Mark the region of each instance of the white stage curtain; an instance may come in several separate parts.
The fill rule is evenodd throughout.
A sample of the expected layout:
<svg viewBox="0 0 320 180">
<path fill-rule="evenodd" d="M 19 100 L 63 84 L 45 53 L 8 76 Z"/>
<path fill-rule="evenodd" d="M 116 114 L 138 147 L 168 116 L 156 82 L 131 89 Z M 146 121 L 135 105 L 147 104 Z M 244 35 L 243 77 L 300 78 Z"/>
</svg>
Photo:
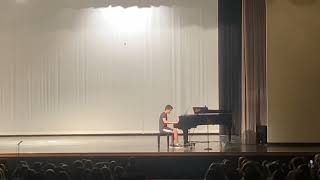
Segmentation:
<svg viewBox="0 0 320 180">
<path fill-rule="evenodd" d="M 218 0 L 195 0 L 125 1 L 71 0 L 0 0 L 0 115 L 1 127 L 0 134 L 51 134 L 104 133 L 138 133 L 157 132 L 159 115 L 166 104 L 172 104 L 175 108 L 171 117 L 176 118 L 181 114 L 192 112 L 192 106 L 206 105 L 214 109 L 218 107 Z"/>
</svg>

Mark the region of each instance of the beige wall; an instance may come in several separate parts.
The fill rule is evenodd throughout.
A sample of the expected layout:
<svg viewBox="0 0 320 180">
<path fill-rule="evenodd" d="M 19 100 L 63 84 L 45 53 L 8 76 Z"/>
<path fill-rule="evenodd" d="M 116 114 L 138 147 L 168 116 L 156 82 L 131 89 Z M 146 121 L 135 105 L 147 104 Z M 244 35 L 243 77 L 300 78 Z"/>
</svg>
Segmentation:
<svg viewBox="0 0 320 180">
<path fill-rule="evenodd" d="M 267 79 L 268 101 L 268 142 L 297 143 L 305 142 L 308 143 L 320 142 L 320 60 L 320 0 L 267 0 Z"/>
</svg>

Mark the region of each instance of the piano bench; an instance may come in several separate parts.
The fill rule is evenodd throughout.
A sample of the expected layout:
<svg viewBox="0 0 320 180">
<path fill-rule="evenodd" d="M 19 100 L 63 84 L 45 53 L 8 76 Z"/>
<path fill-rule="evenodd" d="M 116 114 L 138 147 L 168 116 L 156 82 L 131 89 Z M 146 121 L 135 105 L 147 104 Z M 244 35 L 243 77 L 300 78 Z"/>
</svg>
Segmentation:
<svg viewBox="0 0 320 180">
<path fill-rule="evenodd" d="M 170 140 L 170 136 L 173 136 L 169 133 L 159 133 L 157 134 L 157 138 L 158 152 L 160 149 L 160 142 L 161 136 L 166 136 L 167 142 L 167 149 L 169 149 Z"/>
</svg>

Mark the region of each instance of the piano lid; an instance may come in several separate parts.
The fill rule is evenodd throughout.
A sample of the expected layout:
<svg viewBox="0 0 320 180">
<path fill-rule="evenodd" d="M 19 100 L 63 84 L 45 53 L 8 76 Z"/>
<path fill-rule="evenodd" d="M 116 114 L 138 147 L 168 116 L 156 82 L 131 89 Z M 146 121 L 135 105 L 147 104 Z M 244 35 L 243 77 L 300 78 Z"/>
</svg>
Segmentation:
<svg viewBox="0 0 320 180">
<path fill-rule="evenodd" d="M 193 107 L 194 114 L 204 114 L 219 113 L 231 113 L 231 111 L 221 110 L 212 110 L 208 109 L 208 107 L 206 106 L 204 107 Z"/>
</svg>

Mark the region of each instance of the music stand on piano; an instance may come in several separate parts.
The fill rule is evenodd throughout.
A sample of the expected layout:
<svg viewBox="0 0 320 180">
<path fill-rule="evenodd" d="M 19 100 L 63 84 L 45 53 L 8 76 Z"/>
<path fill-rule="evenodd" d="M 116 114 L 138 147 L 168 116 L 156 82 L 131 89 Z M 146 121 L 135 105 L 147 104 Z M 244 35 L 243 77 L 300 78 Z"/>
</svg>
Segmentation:
<svg viewBox="0 0 320 180">
<path fill-rule="evenodd" d="M 193 107 L 194 114 L 207 113 L 209 111 L 208 107 L 204 106 L 206 107 Z"/>
</svg>

